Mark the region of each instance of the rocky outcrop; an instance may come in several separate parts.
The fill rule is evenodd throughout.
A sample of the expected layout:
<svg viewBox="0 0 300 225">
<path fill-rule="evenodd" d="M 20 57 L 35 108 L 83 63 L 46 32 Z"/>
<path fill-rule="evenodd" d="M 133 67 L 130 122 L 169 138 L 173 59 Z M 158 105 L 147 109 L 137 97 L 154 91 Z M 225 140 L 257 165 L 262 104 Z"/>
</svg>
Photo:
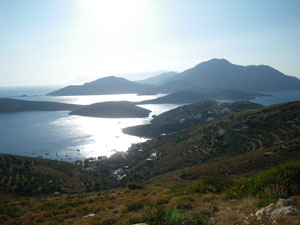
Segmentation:
<svg viewBox="0 0 300 225">
<path fill-rule="evenodd" d="M 258 224 L 282 224 L 285 222 L 282 220 L 287 220 L 291 221 L 291 220 L 295 222 L 294 224 L 298 224 L 300 223 L 298 215 L 299 215 L 299 210 L 297 207 L 295 199 L 300 197 L 294 197 L 294 199 L 279 199 L 276 203 L 272 203 L 265 207 L 259 209 L 253 214 L 252 214 L 244 220 L 243 225 Z"/>
</svg>

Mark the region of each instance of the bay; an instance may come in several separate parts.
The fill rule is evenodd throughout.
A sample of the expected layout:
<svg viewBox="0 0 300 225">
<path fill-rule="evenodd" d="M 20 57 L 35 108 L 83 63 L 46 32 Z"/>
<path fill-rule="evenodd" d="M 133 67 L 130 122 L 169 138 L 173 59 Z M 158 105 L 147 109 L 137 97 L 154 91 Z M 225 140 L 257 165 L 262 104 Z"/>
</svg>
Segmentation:
<svg viewBox="0 0 300 225">
<path fill-rule="evenodd" d="M 149 123 L 153 116 L 180 106 L 173 104 L 163 104 L 161 105 L 143 105 L 142 107 L 152 110 L 151 114 L 146 118 L 120 119 L 95 118 L 70 115 L 66 112 L 24 112 L 8 114 L 0 114 L 0 153 L 7 153 L 11 154 L 35 157 L 40 157 L 57 160 L 70 161 L 81 160 L 86 158 L 102 156 L 109 156 L 117 152 L 125 152 L 132 144 L 146 141 L 148 139 L 127 135 L 122 133 L 122 128 L 137 125 Z M 46 96 L 45 93 L 51 92 L 51 88 L 44 89 L 41 87 L 33 88 L 3 88 L 0 89 L 0 97 L 8 97 L 26 100 L 43 101 L 51 101 L 86 105 L 98 102 L 109 101 L 141 101 L 156 98 L 163 95 L 139 96 L 135 94 L 113 95 L 79 96 L 70 96 L 64 97 Z"/>
</svg>

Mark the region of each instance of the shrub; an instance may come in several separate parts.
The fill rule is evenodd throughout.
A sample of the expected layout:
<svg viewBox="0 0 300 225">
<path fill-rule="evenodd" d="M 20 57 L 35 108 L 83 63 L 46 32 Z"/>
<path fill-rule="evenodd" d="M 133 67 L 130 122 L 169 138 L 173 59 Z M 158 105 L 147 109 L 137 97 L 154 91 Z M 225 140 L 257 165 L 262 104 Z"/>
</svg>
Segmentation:
<svg viewBox="0 0 300 225">
<path fill-rule="evenodd" d="M 209 218 L 197 212 L 187 213 L 176 210 L 171 210 L 167 211 L 162 207 L 158 207 L 156 210 L 152 211 L 144 216 L 144 222 L 147 222 L 147 224 L 154 225 L 181 225 L 185 224 L 190 225 L 202 225 L 207 224 L 208 219 Z"/>
<path fill-rule="evenodd" d="M 128 184 L 126 185 L 128 189 L 132 190 L 141 189 L 143 188 L 142 185 L 134 182 L 128 182 L 130 183 L 126 183 Z"/>
<path fill-rule="evenodd" d="M 256 176 L 251 177 L 247 179 L 244 179 L 236 183 L 231 187 L 226 190 L 226 198 L 242 198 L 247 196 L 251 196 L 265 198 L 273 198 L 286 197 L 300 193 L 300 161 L 294 161 L 292 162 L 285 163 L 280 166 L 267 170 Z"/>
<path fill-rule="evenodd" d="M 184 196 L 175 197 L 171 199 L 170 203 L 177 209 L 191 209 L 193 208 L 193 204 L 195 200 L 192 196 L 186 195 L 182 195 Z"/>
<path fill-rule="evenodd" d="M 105 218 L 103 220 L 102 218 L 101 225 L 112 225 L 116 223 L 117 223 L 117 222 L 119 218 L 120 217 L 113 216 L 109 216 Z"/>
<path fill-rule="evenodd" d="M 204 194 L 211 193 L 220 193 L 224 191 L 224 190 L 232 185 L 232 181 L 231 180 L 218 177 L 202 176 L 197 184 L 196 188 L 195 186 L 195 191 L 198 193 Z"/>
<path fill-rule="evenodd" d="M 218 177 L 203 176 L 197 181 L 186 181 L 173 183 L 173 184 L 168 186 L 169 191 L 174 194 L 177 195 L 192 194 L 196 193 L 201 194 L 216 193 L 220 193 L 232 185 L 232 181 L 229 179 L 220 178 Z"/>
<path fill-rule="evenodd" d="M 131 202 L 127 204 L 126 209 L 126 210 L 130 212 L 133 211 L 137 211 L 145 207 L 146 206 L 150 206 L 151 204 L 150 202 L 146 201 L 141 201 L 137 202 Z"/>
</svg>

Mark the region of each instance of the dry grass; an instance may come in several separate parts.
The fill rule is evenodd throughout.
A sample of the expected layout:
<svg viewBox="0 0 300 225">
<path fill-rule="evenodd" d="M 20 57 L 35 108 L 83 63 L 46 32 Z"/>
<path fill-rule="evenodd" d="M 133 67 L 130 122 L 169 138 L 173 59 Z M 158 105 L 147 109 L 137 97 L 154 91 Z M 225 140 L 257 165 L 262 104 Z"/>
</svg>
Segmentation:
<svg viewBox="0 0 300 225">
<path fill-rule="evenodd" d="M 251 214 L 254 213 L 258 206 L 258 199 L 252 197 L 249 197 L 242 199 L 239 205 L 240 211 L 246 216 Z"/>
<path fill-rule="evenodd" d="M 245 217 L 253 213 L 257 207 L 258 199 L 254 198 L 246 198 L 239 200 L 227 200 L 223 199 L 221 194 L 197 194 L 199 193 L 188 194 L 169 191 L 166 185 L 145 185 L 145 189 L 135 190 L 116 189 L 92 193 L 70 195 L 66 194 L 55 196 L 27 197 L 20 200 L 10 200 L 9 207 L 18 207 L 24 211 L 16 218 L 3 215 L 0 215 L 0 224 L 36 224 L 53 225 L 58 224 L 62 225 L 66 224 L 95 225 L 107 225 L 112 224 L 121 225 L 132 224 L 127 221 L 140 221 L 147 213 L 152 212 L 161 207 L 165 208 L 167 213 L 168 210 L 176 210 L 180 213 L 183 212 L 187 215 L 193 214 L 202 215 L 210 220 L 214 224 L 226 225 L 235 224 L 242 224 Z M 276 224 L 298 224 L 294 221 L 300 221 L 299 217 L 279 216 L 276 220 Z M 138 203 L 139 207 L 135 210 L 128 210 L 129 203 Z M 300 197 L 295 197 L 293 199 L 296 203 L 299 210 L 300 208 Z M 253 219 L 249 225 L 261 224 Z M 89 217 L 84 217 L 92 213 L 96 215 Z M 267 225 L 267 218 L 264 218 Z"/>
</svg>

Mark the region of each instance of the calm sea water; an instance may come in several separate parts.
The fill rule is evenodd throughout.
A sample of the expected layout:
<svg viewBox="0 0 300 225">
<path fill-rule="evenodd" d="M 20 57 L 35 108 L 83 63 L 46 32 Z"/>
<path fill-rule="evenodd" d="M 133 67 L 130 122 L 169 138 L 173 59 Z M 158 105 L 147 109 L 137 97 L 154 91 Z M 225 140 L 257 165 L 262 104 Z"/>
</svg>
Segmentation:
<svg viewBox="0 0 300 225">
<path fill-rule="evenodd" d="M 149 117 L 145 118 L 123 119 L 111 119 L 84 117 L 72 115 L 68 115 L 68 112 L 24 112 L 9 114 L 0 114 L 0 152 L 20 155 L 37 157 L 41 156 L 44 158 L 68 161 L 100 156 L 109 156 L 116 152 L 125 151 L 134 143 L 143 142 L 148 139 L 127 135 L 122 133 L 122 128 L 137 125 L 149 123 L 153 115 L 157 115 L 180 105 L 165 104 L 163 105 L 143 105 L 143 107 L 152 111 Z M 161 95 L 145 96 L 138 96 L 134 94 L 116 95 L 86 96 L 76 96 L 60 97 L 46 96 L 44 95 L 53 89 L 49 88 L 26 88 L 22 89 L 18 88 L 0 88 L 0 97 L 8 97 L 26 100 L 52 101 L 79 104 L 91 104 L 96 102 L 125 100 L 130 101 L 140 101 L 159 97 Z M 20 97 L 25 94 L 27 97 Z"/>
<path fill-rule="evenodd" d="M 37 157 L 42 156 L 46 158 L 58 160 L 71 161 L 92 157 L 103 156 L 109 156 L 116 152 L 125 151 L 134 143 L 146 141 L 146 139 L 128 135 L 122 133 L 122 128 L 137 125 L 149 123 L 153 115 L 157 115 L 166 111 L 170 110 L 179 106 L 174 104 L 162 104 L 158 105 L 142 105 L 153 112 L 147 118 L 127 119 L 116 119 L 94 118 L 75 116 L 68 115 L 68 112 L 25 112 L 9 114 L 0 114 L 0 152 L 12 154 Z M 118 95 L 82 96 L 54 97 L 44 95 L 58 87 L 32 87 L 30 88 L 0 88 L 0 97 L 8 97 L 29 100 L 52 101 L 79 104 L 89 104 L 97 102 L 126 100 L 129 101 L 140 101 L 159 97 L 161 95 L 145 96 L 138 96 L 134 94 Z M 286 92 L 276 92 L 268 93 L 274 97 L 262 97 L 251 101 L 253 102 L 265 105 L 277 104 L 283 102 L 300 100 L 300 91 L 290 91 Z"/>
</svg>

